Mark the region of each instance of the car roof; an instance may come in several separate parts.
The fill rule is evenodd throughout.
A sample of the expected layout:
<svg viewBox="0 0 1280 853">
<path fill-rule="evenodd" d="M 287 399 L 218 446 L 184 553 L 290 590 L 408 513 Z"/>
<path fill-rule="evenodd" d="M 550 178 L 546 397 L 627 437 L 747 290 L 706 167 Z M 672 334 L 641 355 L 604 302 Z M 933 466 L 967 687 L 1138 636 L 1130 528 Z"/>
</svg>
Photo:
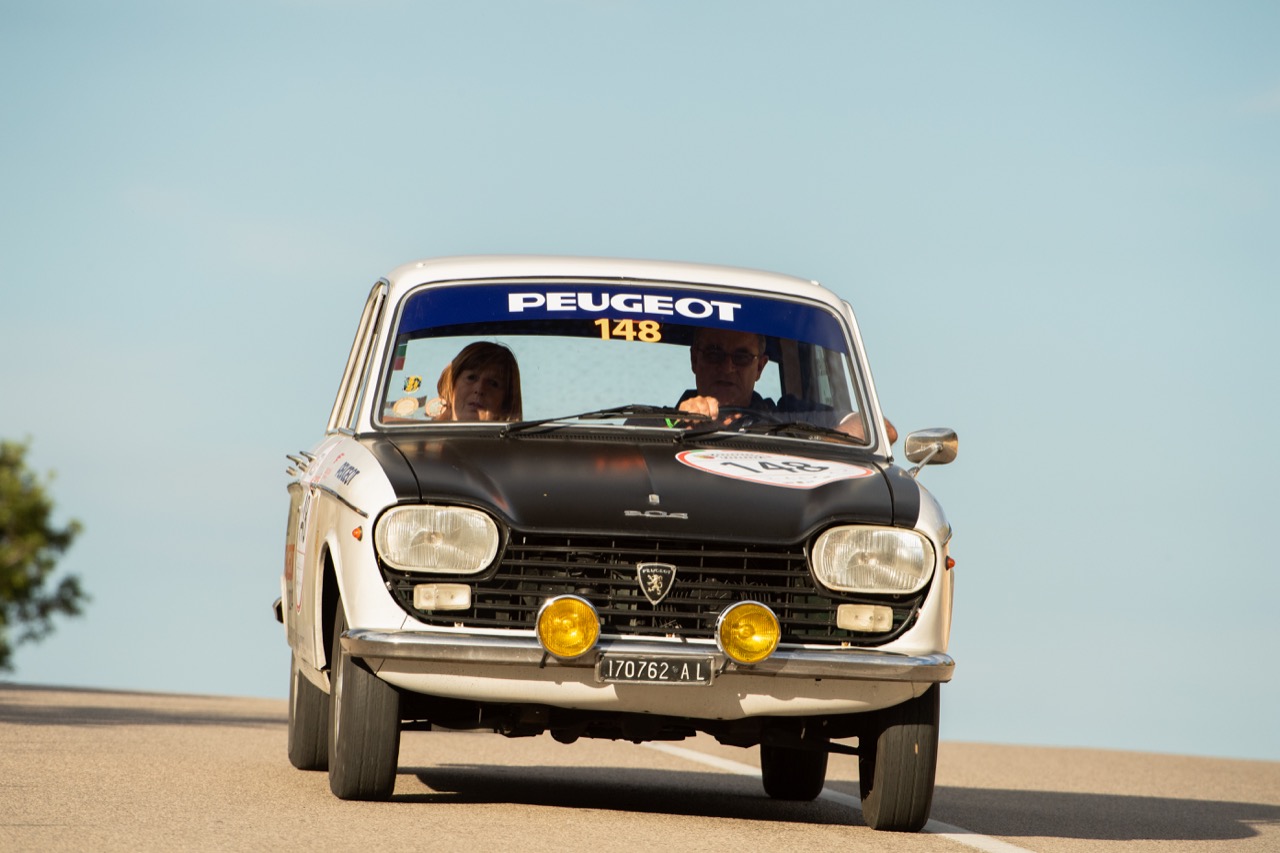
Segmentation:
<svg viewBox="0 0 1280 853">
<path fill-rule="evenodd" d="M 518 279 L 541 278 L 609 280 L 610 279 L 652 281 L 733 287 L 773 294 L 793 295 L 838 304 L 840 299 L 816 282 L 785 274 L 729 266 L 682 262 L 636 259 L 539 255 L 478 255 L 424 259 L 399 266 L 385 277 L 391 286 L 390 298 L 397 300 L 409 289 L 426 283 L 486 279 Z"/>
</svg>

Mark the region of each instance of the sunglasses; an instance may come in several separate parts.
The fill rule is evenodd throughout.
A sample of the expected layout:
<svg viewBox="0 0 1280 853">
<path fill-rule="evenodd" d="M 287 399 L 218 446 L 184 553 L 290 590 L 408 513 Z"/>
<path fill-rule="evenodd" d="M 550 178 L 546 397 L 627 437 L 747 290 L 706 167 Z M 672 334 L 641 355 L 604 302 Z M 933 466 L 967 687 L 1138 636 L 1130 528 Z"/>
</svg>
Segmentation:
<svg viewBox="0 0 1280 853">
<path fill-rule="evenodd" d="M 706 348 L 699 350 L 700 356 L 713 365 L 722 365 L 728 358 L 736 367 L 744 367 L 756 361 L 761 355 L 745 350 L 737 350 L 731 353 L 719 348 Z"/>
</svg>

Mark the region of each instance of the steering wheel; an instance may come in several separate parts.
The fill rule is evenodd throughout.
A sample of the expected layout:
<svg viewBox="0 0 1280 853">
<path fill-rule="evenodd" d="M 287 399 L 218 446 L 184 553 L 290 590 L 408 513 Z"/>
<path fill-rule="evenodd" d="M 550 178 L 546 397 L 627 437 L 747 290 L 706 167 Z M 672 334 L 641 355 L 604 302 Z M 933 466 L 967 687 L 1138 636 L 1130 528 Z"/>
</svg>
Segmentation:
<svg viewBox="0 0 1280 853">
<path fill-rule="evenodd" d="M 754 423 L 784 423 L 785 421 L 775 413 L 751 408 L 727 406 L 719 406 L 720 415 L 728 414 L 737 416 L 737 419 L 733 422 L 741 426 L 747 426 Z"/>
</svg>

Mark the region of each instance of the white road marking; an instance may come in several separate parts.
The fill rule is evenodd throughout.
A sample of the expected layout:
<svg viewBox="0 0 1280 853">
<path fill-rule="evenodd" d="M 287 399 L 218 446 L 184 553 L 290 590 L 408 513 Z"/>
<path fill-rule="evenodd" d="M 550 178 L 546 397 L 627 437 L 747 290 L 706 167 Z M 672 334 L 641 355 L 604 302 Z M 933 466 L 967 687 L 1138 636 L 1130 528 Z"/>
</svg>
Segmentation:
<svg viewBox="0 0 1280 853">
<path fill-rule="evenodd" d="M 1027 849 L 959 827 L 931 819 L 925 825 L 924 832 L 936 835 L 964 846 L 990 853 L 1034 853 Z M 756 777 L 760 774 L 759 768 L 753 766 L 661 742 L 646 742 L 644 746 L 681 758 L 710 766 L 728 773 Z M 862 811 L 859 798 L 829 789 L 824 788 L 819 797 Z"/>
</svg>

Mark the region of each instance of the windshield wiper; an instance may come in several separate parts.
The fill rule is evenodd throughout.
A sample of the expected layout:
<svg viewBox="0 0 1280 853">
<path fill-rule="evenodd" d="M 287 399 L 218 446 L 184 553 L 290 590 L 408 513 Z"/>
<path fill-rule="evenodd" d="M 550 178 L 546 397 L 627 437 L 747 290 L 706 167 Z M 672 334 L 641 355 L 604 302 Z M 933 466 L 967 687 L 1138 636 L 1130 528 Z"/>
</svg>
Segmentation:
<svg viewBox="0 0 1280 853">
<path fill-rule="evenodd" d="M 710 419 L 705 415 L 681 411 L 675 407 L 640 404 L 629 404 L 621 406 L 589 411 L 583 413 L 508 423 L 500 432 L 503 437 L 527 431 L 551 423 L 576 420 L 605 420 L 615 418 L 644 417 L 660 418 L 666 421 L 677 419 L 684 421 L 705 421 Z M 675 426 L 672 422 L 653 425 L 657 426 Z"/>
<path fill-rule="evenodd" d="M 749 422 L 751 413 L 746 413 L 747 424 L 739 426 L 734 423 L 724 424 L 717 421 L 715 424 L 707 424 L 688 430 L 684 434 L 683 439 L 713 437 L 720 439 L 747 434 L 756 435 L 775 435 L 834 439 L 847 443 L 862 445 L 863 441 L 833 428 L 825 427 L 802 421 L 779 421 L 777 413 L 769 413 L 765 416 L 771 419 L 764 422 Z"/>
<path fill-rule="evenodd" d="M 793 421 L 789 422 L 765 423 L 751 424 L 743 428 L 744 432 L 753 434 L 774 435 L 794 435 L 808 437 L 834 438 L 848 443 L 865 444 L 862 440 L 834 428 L 821 426 L 803 421 Z"/>
</svg>

